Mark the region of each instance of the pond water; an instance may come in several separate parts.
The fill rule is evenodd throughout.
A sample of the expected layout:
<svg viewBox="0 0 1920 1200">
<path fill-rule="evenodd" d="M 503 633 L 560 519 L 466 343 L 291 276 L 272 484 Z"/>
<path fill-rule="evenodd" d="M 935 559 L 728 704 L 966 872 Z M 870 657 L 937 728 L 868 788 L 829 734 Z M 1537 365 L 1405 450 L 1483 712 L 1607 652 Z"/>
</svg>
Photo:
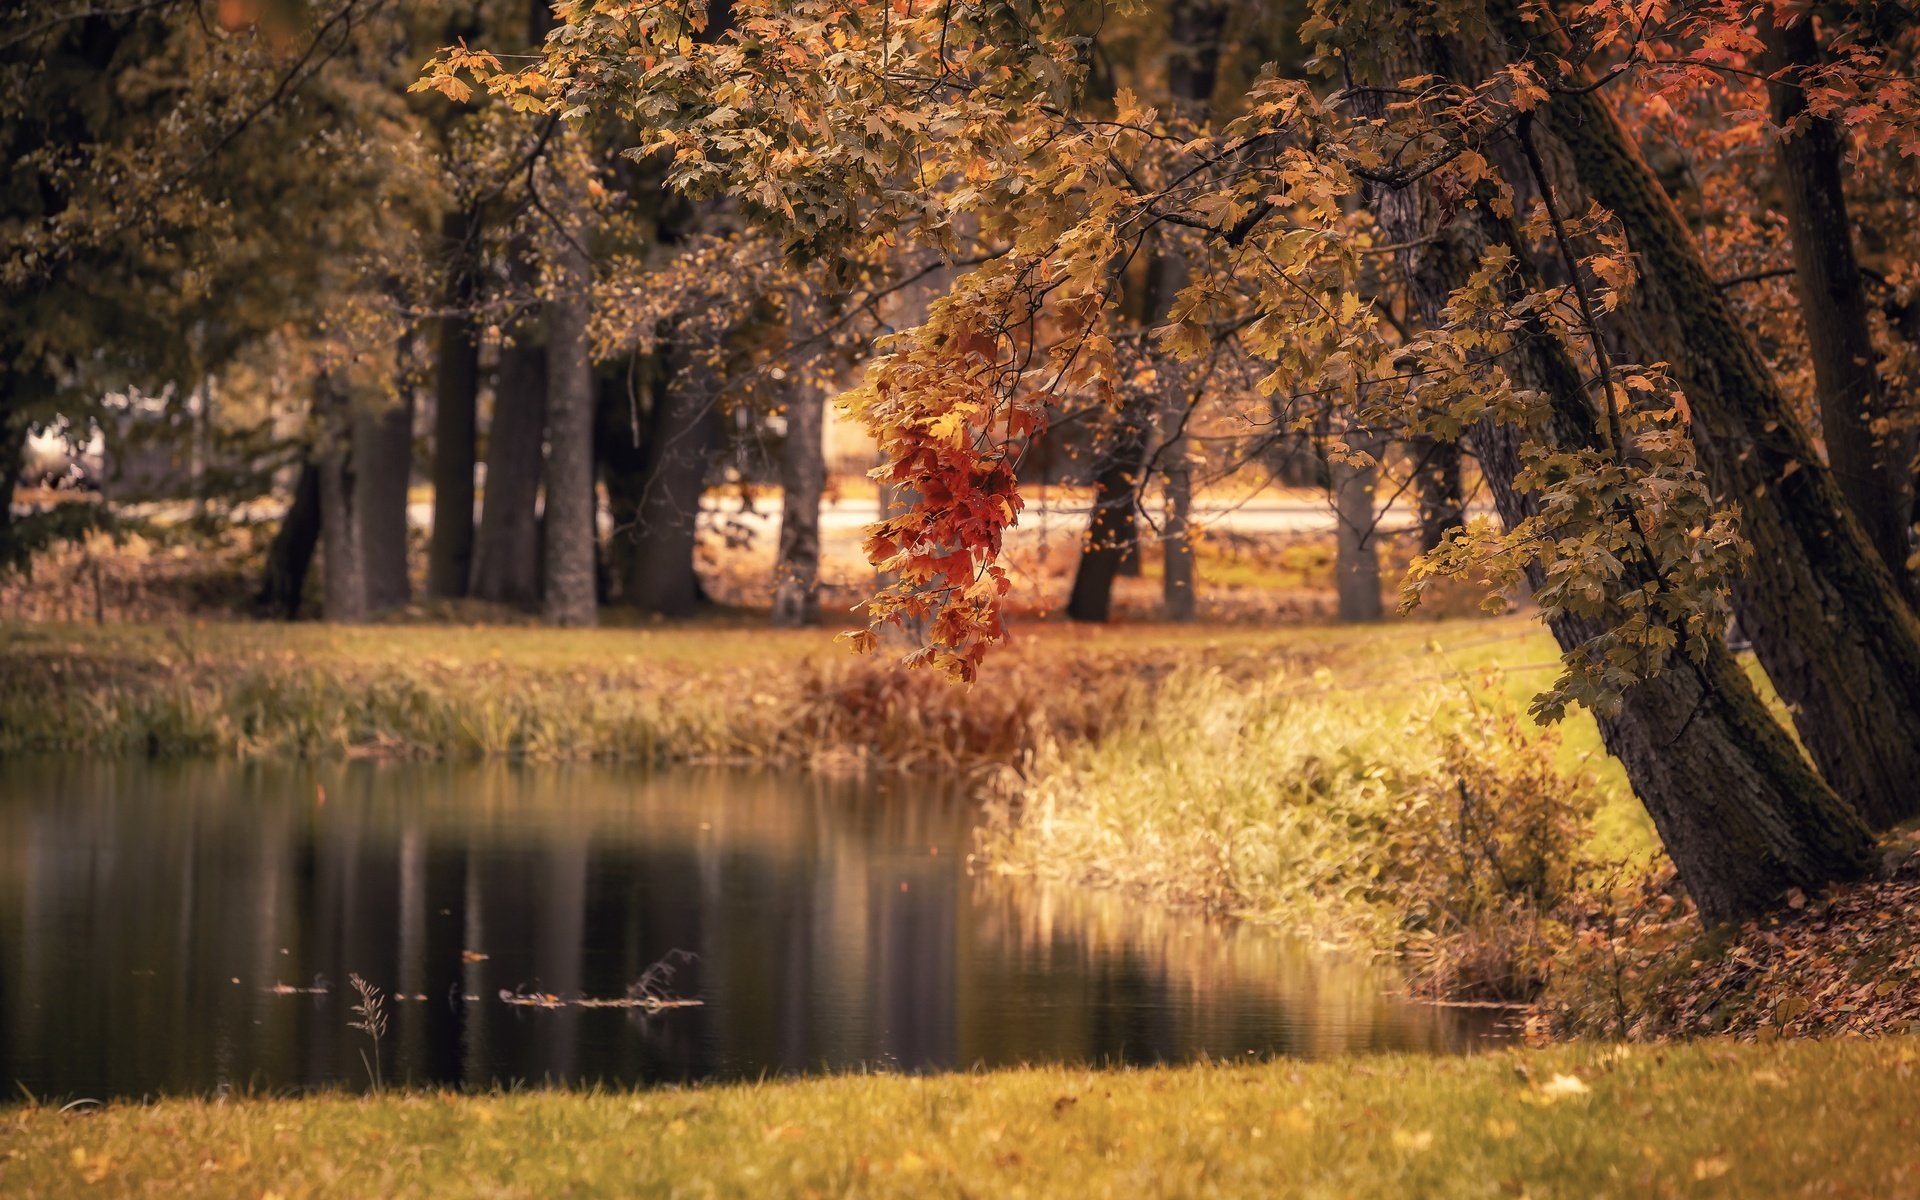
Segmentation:
<svg viewBox="0 0 1920 1200">
<path fill-rule="evenodd" d="M 969 872 L 974 809 L 958 796 L 891 783 L 716 770 L 657 773 L 602 767 L 97 762 L 31 759 L 0 763 L 0 1086 L 51 1098 L 367 1084 L 370 1040 L 352 1025 L 350 972 L 388 993 L 380 1063 L 387 1081 L 458 1086 L 668 1082 L 867 1067 L 913 1071 L 1038 1062 L 1137 1063 L 1232 1057 L 1465 1048 L 1487 1031 L 1486 1016 L 1397 1000 L 1380 970 L 1264 933 L 1071 889 L 1049 889 Z M 652 964 L 667 962 L 643 994 L 688 1005 L 593 1007 L 576 1001 L 632 1001 Z"/>
</svg>

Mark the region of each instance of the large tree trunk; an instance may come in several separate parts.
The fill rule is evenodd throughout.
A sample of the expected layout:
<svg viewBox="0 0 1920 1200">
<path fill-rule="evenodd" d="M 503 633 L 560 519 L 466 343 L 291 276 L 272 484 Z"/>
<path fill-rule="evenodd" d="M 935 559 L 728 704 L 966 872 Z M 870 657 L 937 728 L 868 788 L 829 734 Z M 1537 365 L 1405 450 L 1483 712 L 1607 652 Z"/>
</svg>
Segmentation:
<svg viewBox="0 0 1920 1200">
<path fill-rule="evenodd" d="M 1329 465 L 1336 518 L 1336 573 L 1338 619 L 1344 622 L 1373 622 L 1383 618 L 1378 550 L 1376 499 L 1377 464 L 1362 465 L 1331 458 Z M 1355 429 L 1348 432 L 1344 439 L 1350 451 L 1377 456 L 1382 441 L 1370 431 Z"/>
<path fill-rule="evenodd" d="M 1572 90 L 1555 95 L 1534 124 L 1564 209 L 1579 210 L 1588 195 L 1616 215 L 1644 271 L 1617 315 L 1638 359 L 1667 362 L 1691 409 L 1690 432 L 1715 493 L 1742 506 L 1742 532 L 1754 546 L 1755 565 L 1733 585 L 1737 611 L 1771 681 L 1791 710 L 1802 741 L 1829 783 L 1875 827 L 1885 827 L 1920 812 L 1920 626 L 1762 360 L 1715 285 L 1689 229 L 1600 92 Z M 1538 26 L 1523 24 L 1510 0 L 1492 0 L 1492 35 L 1476 39 L 1481 52 L 1538 37 Z M 1475 82 L 1502 64 L 1476 61 L 1469 73 Z"/>
<path fill-rule="evenodd" d="M 1682 662 L 1627 689 L 1615 714 L 1596 714 L 1604 742 L 1625 768 L 1705 922 L 1730 921 L 1775 906 L 1790 887 L 1811 889 L 1868 871 L 1873 841 L 1857 817 L 1807 765 L 1722 645 L 1711 640 L 1705 663 Z M 1372 202 L 1386 240 L 1405 247 L 1398 253 L 1416 309 L 1426 323 L 1439 325 L 1448 294 L 1465 282 L 1487 246 L 1497 242 L 1526 255 L 1511 221 L 1495 217 L 1485 205 L 1450 212 L 1425 184 L 1376 191 Z M 1518 386 L 1539 391 L 1552 402 L 1544 427 L 1529 431 L 1487 423 L 1474 432 L 1482 466 L 1502 518 L 1511 526 L 1534 512 L 1532 498 L 1514 488 L 1523 433 L 1558 447 L 1593 449 L 1598 425 L 1577 366 L 1556 337 L 1523 336 L 1501 363 Z M 1396 61 L 1382 73 L 1389 81 L 1428 71 L 1458 79 L 1470 75 L 1434 41 L 1415 37 L 1407 42 L 1414 61 Z M 1578 648 L 1617 623 L 1620 613 L 1604 611 L 1585 618 L 1556 610 L 1548 622 L 1563 650 Z M 1535 569 L 1534 587 L 1545 581 Z"/>
<path fill-rule="evenodd" d="M 783 503 L 772 602 L 772 623 L 778 626 L 805 626 L 819 623 L 820 510 L 826 479 L 823 445 L 825 392 L 797 379 L 792 382 L 786 410 L 786 432 L 780 462 Z"/>
<path fill-rule="evenodd" d="M 1913 505 L 1912 454 L 1905 430 L 1892 429 L 1893 408 L 1880 374 L 1868 320 L 1869 306 L 1842 184 L 1843 133 L 1832 119 L 1810 115 L 1800 74 L 1820 63 L 1809 14 L 1790 27 L 1779 27 L 1763 10 L 1758 20 L 1766 43 L 1768 72 L 1789 74 L 1769 85 L 1773 120 L 1782 128 L 1796 126 L 1776 140 L 1776 154 L 1793 248 L 1795 284 L 1815 375 L 1821 427 L 1835 481 L 1877 553 L 1885 561 L 1909 603 L 1917 598 L 1915 574 L 1909 569 L 1909 521 Z"/>
<path fill-rule="evenodd" d="M 359 523 L 358 536 L 369 613 L 405 606 L 411 599 L 408 559 L 408 488 L 412 463 L 413 391 L 403 372 L 396 393 L 384 407 L 357 406 L 353 415 L 352 452 L 354 488 L 353 508 Z"/>
<path fill-rule="evenodd" d="M 323 603 L 325 620 L 337 623 L 353 623 L 366 620 L 367 604 L 364 567 L 359 539 L 360 526 L 355 513 L 354 465 L 351 459 L 353 418 L 350 397 L 324 373 L 316 381 L 315 411 L 320 415 L 318 458 L 323 549 Z"/>
<path fill-rule="evenodd" d="M 255 607 L 261 614 L 291 621 L 298 617 L 306 581 L 321 534 L 321 470 L 310 452 L 303 457 L 288 509 L 268 549 L 261 587 L 255 598 Z"/>
<path fill-rule="evenodd" d="M 629 531 L 628 568 L 623 584 L 627 602 L 642 611 L 672 617 L 690 616 L 705 599 L 695 568 L 696 527 L 710 458 L 721 432 L 717 382 L 708 346 L 678 346 L 666 357 L 669 372 L 654 408 L 645 447 L 644 483 L 634 527 Z"/>
<path fill-rule="evenodd" d="M 441 241 L 446 263 L 445 314 L 439 319 L 433 472 L 434 504 L 429 553 L 428 594 L 436 599 L 466 596 L 471 573 L 474 535 L 474 481 L 479 373 L 479 333 L 471 311 L 476 289 L 478 213 L 469 211 L 444 216 Z"/>
<path fill-rule="evenodd" d="M 574 218 L 555 243 L 555 296 L 546 303 L 548 362 L 547 438 L 543 613 L 548 624 L 567 627 L 593 626 L 597 619 L 595 566 L 596 510 L 593 454 L 594 390 L 588 331 L 592 266 L 582 241 L 589 233 L 578 205 L 561 211 Z"/>
<path fill-rule="evenodd" d="M 540 573 L 538 498 L 541 478 L 548 381 L 544 348 L 522 341 L 502 350 L 495 376 L 492 416 L 487 436 L 485 490 L 474 562 L 473 595 L 494 602 L 531 607 L 539 601 Z"/>
</svg>

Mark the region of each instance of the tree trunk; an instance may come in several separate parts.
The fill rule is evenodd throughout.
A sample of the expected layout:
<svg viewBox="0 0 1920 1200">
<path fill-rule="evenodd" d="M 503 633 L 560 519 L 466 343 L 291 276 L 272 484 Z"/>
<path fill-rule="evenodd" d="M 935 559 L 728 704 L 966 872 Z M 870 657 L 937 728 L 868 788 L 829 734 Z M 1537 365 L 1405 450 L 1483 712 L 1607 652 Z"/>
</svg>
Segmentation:
<svg viewBox="0 0 1920 1200">
<path fill-rule="evenodd" d="M 321 472 L 311 453 L 303 456 L 289 506 L 269 547 L 261 587 L 255 598 L 255 607 L 262 614 L 290 621 L 298 618 L 306 580 L 321 533 Z"/>
<path fill-rule="evenodd" d="M 325 620 L 336 623 L 364 622 L 368 610 L 363 558 L 359 541 L 360 526 L 355 513 L 356 490 L 351 452 L 351 399 L 324 373 L 316 381 L 316 412 L 321 415 L 318 454 L 323 552 L 323 608 Z"/>
<path fill-rule="evenodd" d="M 1329 463 L 1336 514 L 1336 573 L 1338 617 L 1341 622 L 1374 622 L 1383 618 L 1380 582 L 1375 495 L 1378 473 L 1377 464 L 1359 465 L 1333 458 Z M 1349 430 L 1344 440 L 1351 451 L 1373 455 L 1379 453 L 1380 439 L 1368 430 Z"/>
<path fill-rule="evenodd" d="M 1191 535 L 1192 475 L 1185 425 L 1199 397 L 1193 393 L 1195 373 L 1169 356 L 1162 356 L 1155 367 L 1162 391 L 1158 416 L 1162 441 L 1154 456 L 1161 469 L 1163 493 L 1163 518 L 1161 537 L 1163 571 L 1162 617 L 1171 622 L 1193 621 L 1196 611 L 1194 550 Z M 1183 250 L 1169 238 L 1163 238 L 1154 250 L 1148 269 L 1147 292 L 1148 328 L 1165 323 L 1175 297 L 1190 279 L 1190 268 Z"/>
<path fill-rule="evenodd" d="M 1140 459 L 1141 432 L 1131 428 L 1122 428 L 1118 444 L 1108 450 L 1094 479 L 1094 501 L 1088 530 L 1066 610 L 1070 620 L 1103 623 L 1111 618 L 1113 584 L 1124 558 L 1137 539 L 1136 476 Z M 1123 410 L 1118 419 L 1128 422 L 1130 414 Z"/>
<path fill-rule="evenodd" d="M 357 406 L 353 415 L 352 454 L 354 486 L 353 509 L 359 524 L 357 535 L 362 561 L 367 609 L 373 613 L 404 606 L 411 600 L 408 560 L 408 488 L 411 470 L 414 405 L 411 383 L 402 378 L 396 394 L 384 407 Z"/>
<path fill-rule="evenodd" d="M 1596 715 L 1604 743 L 1622 763 L 1706 923 L 1737 919 L 1775 906 L 1789 887 L 1813 888 L 1864 874 L 1871 864 L 1872 840 L 1860 820 L 1803 760 L 1724 647 L 1711 639 L 1704 664 L 1681 663 L 1625 690 L 1616 713 Z M 1441 324 L 1447 295 L 1466 281 L 1488 245 L 1497 242 L 1526 255 L 1514 226 L 1482 205 L 1466 210 L 1444 205 L 1427 184 L 1376 190 L 1372 202 L 1385 239 L 1405 247 L 1397 253 L 1417 312 L 1429 325 Z M 1588 449 L 1597 445 L 1596 422 L 1579 369 L 1556 337 L 1521 337 L 1501 362 L 1517 386 L 1542 392 L 1552 402 L 1545 427 L 1529 432 L 1549 445 Z M 1522 430 L 1488 422 L 1474 432 L 1484 474 L 1502 517 L 1510 527 L 1533 513 L 1533 497 L 1515 490 Z M 1435 41 L 1415 37 L 1407 42 L 1413 61 L 1396 61 L 1381 73 L 1390 80 L 1431 72 L 1458 79 L 1471 75 Z M 1563 651 L 1579 648 L 1617 622 L 1618 611 L 1578 617 L 1561 610 L 1548 621 Z M 1545 581 L 1537 567 L 1530 574 L 1536 589 Z"/>
<path fill-rule="evenodd" d="M 1790 77 L 1769 84 L 1773 121 L 1783 129 L 1797 121 L 1796 127 L 1776 139 L 1776 152 L 1793 250 L 1796 289 L 1814 371 L 1821 427 L 1834 480 L 1875 550 L 1886 563 L 1909 603 L 1920 597 L 1910 568 L 1909 520 L 1913 502 L 1911 453 L 1904 432 L 1890 428 L 1893 407 L 1880 374 L 1869 325 L 1869 306 L 1842 184 L 1843 133 L 1832 119 L 1808 114 L 1805 88 Z M 1777 25 L 1763 8 L 1758 20 L 1766 44 L 1768 73 L 1791 73 L 1820 65 L 1810 14 L 1788 28 Z"/>
<path fill-rule="evenodd" d="M 1420 549 L 1424 554 L 1435 550 L 1451 530 L 1464 523 L 1464 495 L 1461 448 L 1458 442 L 1426 437 L 1412 439 L 1408 447 L 1413 459 L 1413 482 L 1420 523 L 1419 528 Z"/>
<path fill-rule="evenodd" d="M 669 371 L 653 411 L 645 448 L 644 482 L 636 520 L 630 535 L 628 572 L 623 582 L 626 601 L 641 611 L 672 617 L 690 616 L 705 599 L 694 564 L 696 529 L 710 457 L 721 431 L 717 381 L 707 346 L 679 346 L 666 358 Z"/>
<path fill-rule="evenodd" d="M 786 433 L 780 463 L 783 503 L 772 603 L 772 622 L 777 626 L 801 626 L 819 624 L 820 509 L 826 478 L 823 448 L 825 393 L 797 379 L 791 382 L 786 414 Z"/>
<path fill-rule="evenodd" d="M 548 383 L 544 348 L 523 342 L 502 349 L 495 377 L 492 417 L 487 438 L 485 490 L 474 564 L 473 595 L 486 600 L 529 608 L 539 601 L 540 575 L 538 507 Z"/>
<path fill-rule="evenodd" d="M 1556 94 L 1535 124 L 1550 164 L 1565 164 L 1563 209 L 1579 210 L 1588 195 L 1616 216 L 1645 270 L 1617 314 L 1639 360 L 1667 362 L 1691 409 L 1690 432 L 1715 493 L 1742 506 L 1742 532 L 1754 546 L 1755 563 L 1734 585 L 1735 606 L 1768 676 L 1791 710 L 1802 740 L 1828 782 L 1874 826 L 1882 829 L 1920 811 L 1920 620 L 1899 595 L 1892 574 L 1868 541 L 1808 436 L 1711 278 L 1692 235 L 1606 101 L 1595 90 Z M 1521 23 L 1510 0 L 1493 0 L 1501 31 L 1519 46 L 1538 29 Z"/>
<path fill-rule="evenodd" d="M 596 511 L 593 453 L 594 388 L 588 331 L 592 266 L 582 240 L 589 234 L 581 205 L 562 207 L 568 225 L 555 243 L 555 296 L 546 303 L 548 362 L 546 488 L 544 543 L 543 615 L 548 624 L 566 627 L 592 626 L 597 622 L 595 569 Z"/>
<path fill-rule="evenodd" d="M 1184 425 L 1197 399 L 1188 386 L 1192 372 L 1182 369 L 1167 355 L 1162 364 L 1166 388 L 1160 413 L 1163 441 L 1159 452 L 1165 501 L 1162 531 L 1163 584 L 1162 613 L 1167 621 L 1190 622 L 1196 615 L 1196 568 L 1191 528 L 1193 477 Z M 1200 125 L 1206 121 L 1216 87 L 1223 40 L 1231 5 L 1223 0 L 1174 0 L 1169 9 L 1168 90 L 1174 111 Z M 1163 237 L 1149 266 L 1149 328 L 1164 323 L 1177 293 L 1189 283 L 1190 267 L 1176 237 Z"/>
<path fill-rule="evenodd" d="M 445 314 L 439 319 L 433 472 L 434 504 L 429 554 L 428 593 L 433 598 L 458 598 L 466 595 L 472 567 L 474 532 L 474 479 L 479 371 L 478 329 L 470 312 L 476 291 L 476 245 L 480 232 L 477 212 L 447 213 L 442 224 L 442 251 L 446 258 Z"/>
<path fill-rule="evenodd" d="M 20 471 L 25 432 L 14 420 L 9 397 L 0 390 L 0 572 L 10 569 L 21 555 L 13 540 L 13 502 Z M 0 389 L 10 382 L 7 374 L 0 374 Z"/>
<path fill-rule="evenodd" d="M 625 604 L 624 586 L 632 574 L 635 539 L 646 482 L 646 448 L 654 414 L 664 403 L 665 374 L 655 355 L 636 358 L 632 372 L 601 377 L 596 408 L 595 451 L 599 474 L 607 490 L 611 529 L 607 550 L 607 573 L 612 584 L 608 600 Z"/>
</svg>

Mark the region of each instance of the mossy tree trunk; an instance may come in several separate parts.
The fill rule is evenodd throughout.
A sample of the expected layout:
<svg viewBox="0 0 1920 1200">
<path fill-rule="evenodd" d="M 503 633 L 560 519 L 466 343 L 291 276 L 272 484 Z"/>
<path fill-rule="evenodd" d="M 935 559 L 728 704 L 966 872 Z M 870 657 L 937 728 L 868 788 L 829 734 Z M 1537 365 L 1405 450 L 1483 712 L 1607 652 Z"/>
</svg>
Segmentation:
<svg viewBox="0 0 1920 1200">
<path fill-rule="evenodd" d="M 1712 640 L 1704 663 L 1683 662 L 1626 690 L 1616 712 L 1596 714 L 1604 743 L 1621 762 L 1705 921 L 1717 924 L 1775 907 L 1790 887 L 1812 888 L 1865 874 L 1871 863 L 1872 839 L 1858 817 L 1812 769 L 1774 719 L 1724 646 Z M 1487 246 L 1499 243 L 1527 256 L 1512 222 L 1493 215 L 1486 205 L 1458 210 L 1444 206 L 1425 184 L 1377 189 L 1372 202 L 1386 240 L 1406 247 L 1397 253 L 1416 312 L 1428 325 L 1439 324 L 1448 294 L 1465 283 Z M 1523 336 L 1502 362 L 1517 386 L 1539 391 L 1552 402 L 1540 429 L 1483 423 L 1472 436 L 1498 510 L 1509 526 L 1533 514 L 1533 498 L 1515 489 L 1521 441 L 1528 436 L 1555 446 L 1590 449 L 1598 445 L 1597 424 L 1579 369 L 1557 337 Z M 1412 37 L 1381 76 L 1389 81 L 1426 71 L 1463 79 L 1461 58 L 1433 39 Z M 1617 612 L 1581 617 L 1559 610 L 1548 622 L 1563 650 L 1583 645 L 1616 623 Z"/>
<path fill-rule="evenodd" d="M 1920 813 L 1920 623 L 1860 526 L 1810 438 L 1712 279 L 1688 227 L 1612 109 L 1602 89 L 1558 92 L 1539 112 L 1533 131 L 1564 210 L 1579 211 L 1589 197 L 1614 214 L 1644 270 L 1617 315 L 1619 330 L 1640 362 L 1667 362 L 1691 409 L 1690 432 L 1715 494 L 1741 505 L 1743 534 L 1755 548 L 1754 564 L 1734 583 L 1735 606 L 1769 678 L 1791 711 L 1802 742 L 1829 783 L 1875 827 L 1883 828 Z M 1477 81 L 1532 48 L 1553 52 L 1552 35 L 1521 19 L 1513 0 L 1491 0 L 1486 20 L 1461 39 L 1472 55 L 1459 78 Z"/>
</svg>

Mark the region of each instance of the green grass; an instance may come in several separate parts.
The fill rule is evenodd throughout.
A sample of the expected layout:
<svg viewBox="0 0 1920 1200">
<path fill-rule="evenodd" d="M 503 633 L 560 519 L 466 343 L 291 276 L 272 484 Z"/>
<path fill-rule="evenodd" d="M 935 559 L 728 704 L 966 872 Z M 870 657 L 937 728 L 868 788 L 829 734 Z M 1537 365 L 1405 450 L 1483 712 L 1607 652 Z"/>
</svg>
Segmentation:
<svg viewBox="0 0 1920 1200">
<path fill-rule="evenodd" d="M 230 1101 L 169 1100 L 66 1115 L 48 1106 L 0 1110 L 0 1192 L 20 1200 L 57 1197 L 562 1196 L 1508 1197 L 1739 1196 L 1893 1197 L 1920 1194 L 1919 1117 L 1911 1104 L 1920 1045 L 1906 1039 L 1613 1049 L 1583 1045 L 1459 1058 L 1392 1057 L 1111 1072 L 1053 1068 L 936 1077 L 860 1076 L 634 1093 L 408 1094 Z"/>
</svg>

